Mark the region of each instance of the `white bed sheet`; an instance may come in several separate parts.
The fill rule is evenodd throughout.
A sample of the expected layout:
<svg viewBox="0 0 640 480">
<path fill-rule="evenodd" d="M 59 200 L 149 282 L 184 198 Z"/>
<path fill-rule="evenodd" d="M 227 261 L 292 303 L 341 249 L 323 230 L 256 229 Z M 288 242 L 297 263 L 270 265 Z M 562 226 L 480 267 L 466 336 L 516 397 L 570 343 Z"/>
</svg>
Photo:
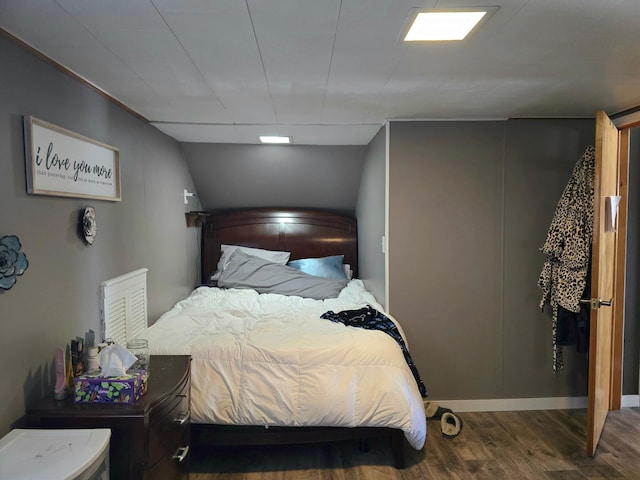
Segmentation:
<svg viewBox="0 0 640 480">
<path fill-rule="evenodd" d="M 145 332 L 152 354 L 188 354 L 192 355 L 191 414 L 194 423 L 272 426 L 363 426 L 396 428 L 403 430 L 408 441 L 414 448 L 421 449 L 426 439 L 426 422 L 423 404 L 416 382 L 397 343 L 386 333 L 345 326 L 319 317 L 328 310 L 336 312 L 370 305 L 381 311 L 381 307 L 360 280 L 351 280 L 336 299 L 318 300 L 272 294 L 259 294 L 252 290 L 199 287 L 186 299 L 178 303 Z"/>
</svg>

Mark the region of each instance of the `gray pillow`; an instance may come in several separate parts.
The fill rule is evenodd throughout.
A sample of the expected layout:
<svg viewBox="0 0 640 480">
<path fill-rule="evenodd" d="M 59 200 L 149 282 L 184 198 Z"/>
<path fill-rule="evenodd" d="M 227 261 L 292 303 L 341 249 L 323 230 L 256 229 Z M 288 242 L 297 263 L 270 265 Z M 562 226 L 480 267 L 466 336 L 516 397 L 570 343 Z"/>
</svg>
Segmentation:
<svg viewBox="0 0 640 480">
<path fill-rule="evenodd" d="M 344 269 L 343 264 L 344 255 L 337 255 L 318 258 L 309 258 L 290 261 L 287 265 L 297 269 L 308 274 L 321 277 L 342 279 L 345 280 L 347 279 Z"/>
<path fill-rule="evenodd" d="M 344 280 L 312 276 L 291 267 L 275 263 L 249 255 L 238 249 L 230 256 L 227 264 L 221 273 L 217 283 L 218 287 L 227 288 L 244 288 L 253 289 L 261 293 L 272 293 L 318 299 L 336 298 L 348 282 Z"/>
<path fill-rule="evenodd" d="M 239 249 L 250 255 L 262 258 L 274 262 L 282 264 L 286 264 L 290 257 L 290 252 L 280 251 L 275 251 L 249 247 L 234 245 L 221 244 L 221 255 L 218 262 L 216 271 L 212 274 L 209 280 L 210 284 L 215 284 L 219 277 L 221 272 L 225 269 L 230 257 L 235 250 Z"/>
</svg>

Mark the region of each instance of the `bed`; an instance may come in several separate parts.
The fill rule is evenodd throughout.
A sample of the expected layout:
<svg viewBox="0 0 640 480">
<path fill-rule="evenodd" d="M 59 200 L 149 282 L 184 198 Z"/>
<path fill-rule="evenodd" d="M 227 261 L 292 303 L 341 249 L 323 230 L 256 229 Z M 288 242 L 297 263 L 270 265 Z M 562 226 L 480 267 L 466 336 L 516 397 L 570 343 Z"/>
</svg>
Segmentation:
<svg viewBox="0 0 640 480">
<path fill-rule="evenodd" d="M 389 438 L 394 467 L 404 468 L 404 443 L 420 450 L 426 438 L 426 423 L 421 389 L 395 339 L 382 332 L 348 326 L 320 317 L 327 312 L 338 313 L 369 306 L 373 311 L 382 312 L 382 308 L 358 278 L 357 227 L 355 217 L 330 212 L 290 209 L 253 209 L 210 214 L 202 225 L 201 249 L 202 283 L 189 297 L 179 302 L 144 333 L 152 354 L 190 354 L 192 358 L 191 419 L 191 440 L 194 447 L 240 445 L 304 443 L 382 437 Z M 292 268 L 300 259 L 323 259 L 333 259 L 337 256 L 347 277 L 342 285 L 336 278 L 313 278 L 303 271 L 300 275 L 313 286 L 299 295 L 299 278 L 292 292 L 288 283 Z M 265 270 L 270 281 L 284 271 L 287 281 L 275 288 L 255 286 L 254 277 Z M 271 258 L 278 252 L 290 254 L 287 258 Z M 253 253 L 266 251 L 267 258 L 257 258 Z"/>
</svg>

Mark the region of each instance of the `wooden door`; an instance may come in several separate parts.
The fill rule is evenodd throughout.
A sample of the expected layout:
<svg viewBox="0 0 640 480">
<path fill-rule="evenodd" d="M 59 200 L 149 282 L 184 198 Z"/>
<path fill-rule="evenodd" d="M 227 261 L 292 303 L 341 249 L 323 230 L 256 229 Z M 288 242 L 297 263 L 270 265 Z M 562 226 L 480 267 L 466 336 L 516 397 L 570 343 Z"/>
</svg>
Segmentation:
<svg viewBox="0 0 640 480">
<path fill-rule="evenodd" d="M 616 249 L 618 237 L 617 229 L 611 229 L 606 220 L 608 215 L 605 211 L 609 204 L 606 197 L 619 195 L 619 130 L 603 112 L 598 112 L 596 119 L 594 219 L 592 254 L 590 336 L 589 357 L 587 440 L 587 455 L 594 456 L 608 412 L 611 408 L 611 395 L 613 378 L 612 369 L 614 365 L 614 307 L 619 307 L 608 303 L 624 297 L 615 295 L 615 289 L 624 287 L 616 284 Z"/>
</svg>

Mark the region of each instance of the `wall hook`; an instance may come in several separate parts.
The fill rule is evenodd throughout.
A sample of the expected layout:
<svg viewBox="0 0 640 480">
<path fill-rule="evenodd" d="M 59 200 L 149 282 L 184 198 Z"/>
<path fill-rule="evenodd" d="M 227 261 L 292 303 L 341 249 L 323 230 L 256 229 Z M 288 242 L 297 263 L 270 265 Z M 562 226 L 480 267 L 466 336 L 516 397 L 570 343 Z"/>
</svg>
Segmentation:
<svg viewBox="0 0 640 480">
<path fill-rule="evenodd" d="M 187 189 L 184 189 L 184 203 L 185 205 L 188 204 L 188 199 L 189 197 L 198 196 L 194 193 L 190 192 L 189 193 Z"/>
</svg>

